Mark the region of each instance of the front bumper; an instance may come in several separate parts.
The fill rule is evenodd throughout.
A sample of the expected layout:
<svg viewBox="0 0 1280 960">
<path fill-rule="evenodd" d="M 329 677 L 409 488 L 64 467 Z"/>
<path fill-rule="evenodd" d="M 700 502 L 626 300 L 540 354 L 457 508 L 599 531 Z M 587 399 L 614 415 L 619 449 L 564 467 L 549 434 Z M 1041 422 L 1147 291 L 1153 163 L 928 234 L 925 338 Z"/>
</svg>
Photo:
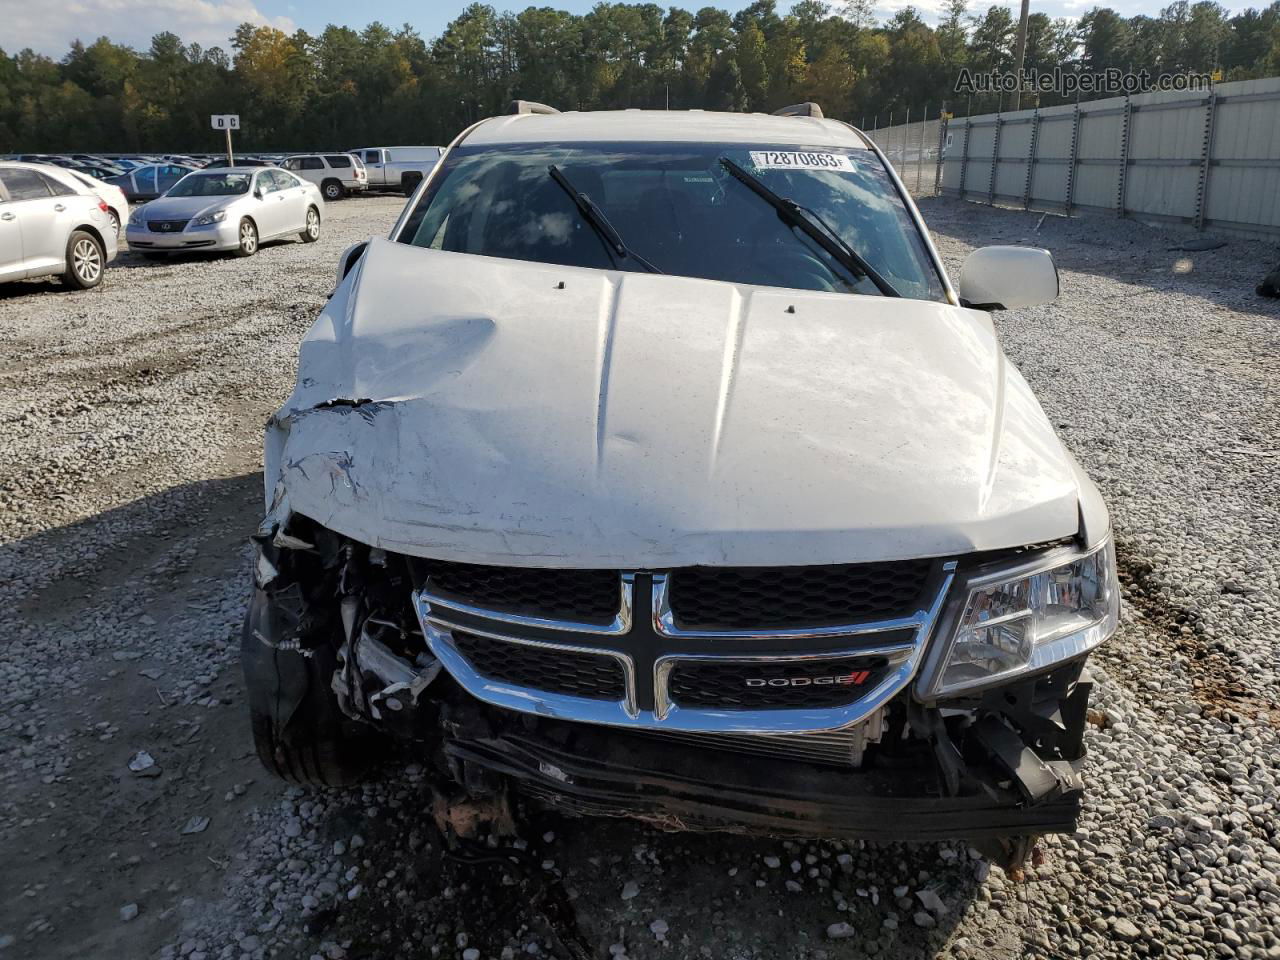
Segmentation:
<svg viewBox="0 0 1280 960">
<path fill-rule="evenodd" d="M 237 222 L 229 220 L 207 227 L 188 227 L 182 231 L 166 232 L 151 231 L 146 225 L 129 225 L 125 232 L 125 239 L 131 249 L 149 251 L 172 252 L 187 250 L 201 250 L 219 252 L 237 249 L 239 243 Z"/>
<path fill-rule="evenodd" d="M 541 720 L 530 731 L 446 742 L 445 753 L 456 764 L 474 766 L 509 779 L 524 792 L 560 809 L 587 815 L 630 817 L 668 828 L 735 833 L 917 842 L 960 840 L 975 841 L 1073 831 L 1082 806 L 1083 785 L 1076 762 L 1056 761 L 1048 765 L 1059 785 L 1052 795 L 1032 804 L 997 765 L 967 765 L 967 781 L 954 796 L 942 792 L 922 744 L 917 756 L 865 770 L 847 770 L 792 761 L 772 760 L 764 777 L 758 762 L 708 747 L 683 746 L 674 750 L 668 742 L 634 734 Z"/>
</svg>

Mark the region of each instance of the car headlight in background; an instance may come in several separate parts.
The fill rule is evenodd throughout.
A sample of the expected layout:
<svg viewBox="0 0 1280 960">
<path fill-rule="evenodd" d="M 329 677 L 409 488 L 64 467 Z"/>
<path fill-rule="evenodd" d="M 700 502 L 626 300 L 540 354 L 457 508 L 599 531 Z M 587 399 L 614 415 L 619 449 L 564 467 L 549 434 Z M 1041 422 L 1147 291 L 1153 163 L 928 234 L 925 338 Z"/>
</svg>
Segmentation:
<svg viewBox="0 0 1280 960">
<path fill-rule="evenodd" d="M 194 222 L 194 226 L 206 226 L 221 222 L 226 219 L 226 210 L 220 210 L 197 218 Z"/>
<path fill-rule="evenodd" d="M 143 209 L 140 207 L 131 212 L 127 223 L 131 226 L 142 226 L 144 222 Z"/>
<path fill-rule="evenodd" d="M 967 584 L 968 595 L 949 638 L 934 679 L 925 695 L 931 698 L 956 694 L 1005 682 L 1020 675 L 1036 672 L 1091 651 L 1115 632 L 1119 617 L 1119 593 L 1113 540 L 1109 538 L 1089 552 L 1042 569 L 1024 568 L 1017 576 L 986 575 Z"/>
</svg>

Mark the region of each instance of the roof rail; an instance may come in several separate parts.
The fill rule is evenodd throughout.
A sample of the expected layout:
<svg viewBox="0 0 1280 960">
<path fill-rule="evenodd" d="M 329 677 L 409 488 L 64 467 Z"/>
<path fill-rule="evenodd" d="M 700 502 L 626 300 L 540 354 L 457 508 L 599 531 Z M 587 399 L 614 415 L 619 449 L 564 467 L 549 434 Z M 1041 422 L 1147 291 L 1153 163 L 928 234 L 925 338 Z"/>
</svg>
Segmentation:
<svg viewBox="0 0 1280 960">
<path fill-rule="evenodd" d="M 815 102 L 811 101 L 787 106 L 774 111 L 772 115 L 787 117 L 810 117 L 822 119 L 824 115 L 820 105 Z"/>
<path fill-rule="evenodd" d="M 512 100 L 508 107 L 507 113 L 511 115 L 537 114 L 545 115 L 560 114 L 559 110 L 548 105 L 532 101 L 518 100 Z"/>
</svg>

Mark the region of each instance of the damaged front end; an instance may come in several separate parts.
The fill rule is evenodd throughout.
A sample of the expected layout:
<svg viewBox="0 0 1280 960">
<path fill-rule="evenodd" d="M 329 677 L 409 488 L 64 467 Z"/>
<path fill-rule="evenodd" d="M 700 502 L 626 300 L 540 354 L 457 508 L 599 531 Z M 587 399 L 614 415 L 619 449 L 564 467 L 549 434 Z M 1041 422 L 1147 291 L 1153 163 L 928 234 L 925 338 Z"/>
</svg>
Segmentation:
<svg viewBox="0 0 1280 960">
<path fill-rule="evenodd" d="M 1082 800 L 1083 729 L 1091 682 L 1083 664 L 1090 645 L 1067 646 L 1068 656 L 1048 665 L 1018 655 L 1040 602 L 1017 592 L 1008 570 L 1029 571 L 1058 619 L 1079 586 L 1059 573 L 1081 550 L 1063 544 L 1010 556 L 774 569 L 694 567 L 665 570 L 584 570 L 489 566 L 424 559 L 367 547 L 295 513 L 259 532 L 255 597 L 245 632 L 245 662 L 260 751 L 268 767 L 292 780 L 348 783 L 363 773 L 387 739 L 406 742 L 430 766 L 438 813 L 458 834 L 467 831 L 468 804 L 487 804 L 506 817 L 516 794 L 579 814 L 633 817 L 666 829 L 911 841 L 969 840 L 1004 865 L 1020 862 L 1035 835 L 1074 831 Z M 963 629 L 983 631 L 957 666 L 947 643 Z M 1031 612 L 1021 616 L 998 607 L 1012 596 Z"/>
</svg>

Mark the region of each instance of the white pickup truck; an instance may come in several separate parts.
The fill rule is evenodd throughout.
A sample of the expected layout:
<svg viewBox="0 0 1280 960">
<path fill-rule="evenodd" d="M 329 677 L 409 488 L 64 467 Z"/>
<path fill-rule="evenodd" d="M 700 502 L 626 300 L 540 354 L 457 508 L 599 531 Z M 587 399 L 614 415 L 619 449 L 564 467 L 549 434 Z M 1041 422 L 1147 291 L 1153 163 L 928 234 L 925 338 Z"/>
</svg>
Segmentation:
<svg viewBox="0 0 1280 960">
<path fill-rule="evenodd" d="M 375 148 L 358 148 L 350 151 L 363 160 L 368 172 L 368 185 L 370 190 L 400 190 L 407 196 L 411 195 L 419 183 L 429 174 L 443 153 L 443 148 L 436 146 L 398 146 Z"/>
</svg>

